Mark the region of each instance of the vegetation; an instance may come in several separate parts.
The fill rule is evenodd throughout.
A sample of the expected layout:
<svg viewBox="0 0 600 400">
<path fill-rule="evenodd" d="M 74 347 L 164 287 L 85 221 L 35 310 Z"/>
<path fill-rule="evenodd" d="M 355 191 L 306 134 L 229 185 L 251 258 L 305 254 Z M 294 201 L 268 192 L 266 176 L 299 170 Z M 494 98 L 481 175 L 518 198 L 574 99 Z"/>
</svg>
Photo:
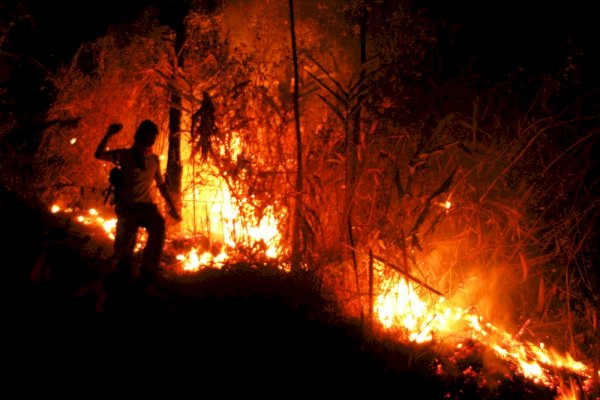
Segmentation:
<svg viewBox="0 0 600 400">
<path fill-rule="evenodd" d="M 473 61 L 448 69 L 453 47 L 442 40 L 450 33 L 431 19 L 394 1 L 371 4 L 355 0 L 341 7 L 320 2 L 304 2 L 295 15 L 299 70 L 298 82 L 293 80 L 288 5 L 249 2 L 223 3 L 213 10 L 191 7 L 184 21 L 185 41 L 180 48 L 172 42 L 178 33 L 161 21 L 161 8 L 147 7 L 134 20 L 111 26 L 105 34 L 82 45 L 69 61 L 39 78 L 52 87 L 51 103 L 41 121 L 31 124 L 22 118 L 2 120 L 3 186 L 29 193 L 48 205 L 58 200 L 75 207 L 101 207 L 108 171 L 92 161 L 91 153 L 109 122 L 120 121 L 131 132 L 139 120 L 150 117 L 169 133 L 169 109 L 181 109 L 180 138 L 193 149 L 182 162 L 199 166 L 190 184 L 203 186 L 207 171 L 224 179 L 234 198 L 248 200 L 247 214 L 261 215 L 268 206 L 284 217 L 278 226 L 289 246 L 292 234 L 288 210 L 302 187 L 299 216 L 302 264 L 319 278 L 320 285 L 349 315 L 372 318 L 374 296 L 386 288 L 373 287 L 374 263 L 384 264 L 380 274 L 392 280 L 408 275 L 450 298 L 460 299 L 516 332 L 523 328 L 535 341 L 548 341 L 599 368 L 598 288 L 598 187 L 597 160 L 599 121 L 597 93 L 578 84 L 577 67 L 570 59 L 552 73 L 531 73 L 515 69 L 502 79 L 486 79 Z M 215 130 L 203 152 L 192 116 L 201 109 L 205 92 L 214 104 Z M 302 156 L 302 185 L 294 181 L 297 166 L 294 106 L 292 99 L 294 83 L 299 85 Z M 3 91 L 14 95 L 20 71 L 7 62 Z M 3 57 L 9 61 L 11 23 L 23 20 L 18 14 L 3 25 Z M 120 135 L 118 145 L 126 145 L 131 138 Z M 166 154 L 166 136 L 157 151 Z M 5 107 L 17 106 L 6 100 Z"/>
</svg>

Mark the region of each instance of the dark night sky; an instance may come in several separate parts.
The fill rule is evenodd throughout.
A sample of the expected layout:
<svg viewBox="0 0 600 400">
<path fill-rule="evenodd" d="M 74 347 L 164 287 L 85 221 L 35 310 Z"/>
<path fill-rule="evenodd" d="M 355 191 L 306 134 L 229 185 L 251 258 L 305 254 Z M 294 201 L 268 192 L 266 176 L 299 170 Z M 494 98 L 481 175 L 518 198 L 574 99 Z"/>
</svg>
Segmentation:
<svg viewBox="0 0 600 400">
<path fill-rule="evenodd" d="M 42 0 L 32 0 L 27 2 L 27 8 L 33 18 L 24 21 L 18 36 L 19 40 L 16 45 L 36 56 L 44 63 L 63 62 L 74 54 L 82 41 L 90 41 L 104 34 L 109 24 L 127 21 L 133 19 L 148 0 L 101 0 L 83 1 L 61 0 L 50 1 Z"/>
<path fill-rule="evenodd" d="M 600 64 L 598 54 L 596 23 L 600 6 L 594 3 L 575 0 L 559 3 L 521 0 L 487 1 L 459 0 L 453 1 L 412 0 L 413 8 L 427 9 L 426 15 L 438 21 L 446 21 L 448 26 L 453 26 L 459 42 L 457 55 L 465 57 L 476 55 L 480 68 L 496 73 L 517 67 L 528 69 L 533 73 L 538 71 L 551 72 L 564 65 L 568 56 L 575 55 L 575 62 L 580 65 L 583 79 L 590 83 L 599 82 L 596 73 Z M 33 17 L 33 29 L 20 37 L 17 45 L 25 48 L 40 61 L 51 68 L 71 56 L 83 40 L 91 40 L 103 34 L 110 23 L 123 22 L 133 19 L 142 7 L 148 4 L 164 5 L 173 0 L 96 0 L 76 2 L 71 0 L 27 0 Z"/>
<path fill-rule="evenodd" d="M 445 1 L 413 0 L 417 3 L 429 9 L 428 15 L 437 20 L 444 19 L 449 23 L 460 27 L 458 34 L 463 48 L 475 53 L 483 68 L 491 71 L 504 70 L 518 67 L 533 72 L 552 72 L 565 65 L 567 57 L 574 56 L 574 60 L 581 68 L 580 73 L 586 82 L 595 84 L 600 81 L 596 76 L 600 62 L 597 25 L 600 8 L 599 3 L 577 0 L 564 2 L 548 2 L 521 0 L 489 1 L 469 1 L 465 0 Z"/>
</svg>

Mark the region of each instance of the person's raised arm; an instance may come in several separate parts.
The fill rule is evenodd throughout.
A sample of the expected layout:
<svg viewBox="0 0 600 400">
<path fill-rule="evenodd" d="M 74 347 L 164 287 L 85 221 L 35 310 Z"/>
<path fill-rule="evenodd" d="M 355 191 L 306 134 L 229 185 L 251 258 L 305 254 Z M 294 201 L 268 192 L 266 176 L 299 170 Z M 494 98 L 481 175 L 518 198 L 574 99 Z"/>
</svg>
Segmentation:
<svg viewBox="0 0 600 400">
<path fill-rule="evenodd" d="M 118 133 L 122 128 L 122 124 L 118 123 L 116 124 L 112 124 L 108 127 L 107 131 L 102 139 L 99 144 L 95 152 L 95 158 L 102 160 L 112 161 L 108 155 L 106 150 L 107 144 L 110 138 Z"/>
</svg>

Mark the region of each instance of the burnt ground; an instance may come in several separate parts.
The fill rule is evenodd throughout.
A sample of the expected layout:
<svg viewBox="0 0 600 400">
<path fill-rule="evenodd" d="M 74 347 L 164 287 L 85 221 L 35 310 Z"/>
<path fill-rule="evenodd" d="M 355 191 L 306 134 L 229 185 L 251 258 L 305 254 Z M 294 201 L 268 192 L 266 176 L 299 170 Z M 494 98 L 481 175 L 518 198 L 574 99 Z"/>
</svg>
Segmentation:
<svg viewBox="0 0 600 400">
<path fill-rule="evenodd" d="M 280 273 L 276 268 L 233 265 L 221 270 L 205 270 L 190 278 L 163 282 L 160 290 L 144 291 L 135 287 L 115 284 L 106 259 L 100 250 L 105 244 L 75 228 L 63 217 L 51 214 L 34 201 L 23 199 L 11 192 L 0 190 L 0 216 L 3 222 L 1 246 L 3 279 L 3 374 L 5 391 L 17 390 L 23 397 L 38 391 L 48 395 L 87 397 L 93 395 L 157 395 L 167 389 L 169 398 L 193 396 L 231 397 L 235 395 L 285 398 L 307 396 L 385 396 L 426 399 L 552 399 L 554 394 L 511 375 L 508 368 L 493 375 L 484 372 L 483 359 L 485 352 L 472 347 L 469 354 L 442 356 L 429 347 L 414 347 L 389 340 L 369 338 L 356 321 L 348 321 L 338 315 L 334 305 L 322 297 L 311 277 Z M 446 372 L 437 375 L 438 365 Z M 99 301 L 106 294 L 106 302 Z"/>
</svg>

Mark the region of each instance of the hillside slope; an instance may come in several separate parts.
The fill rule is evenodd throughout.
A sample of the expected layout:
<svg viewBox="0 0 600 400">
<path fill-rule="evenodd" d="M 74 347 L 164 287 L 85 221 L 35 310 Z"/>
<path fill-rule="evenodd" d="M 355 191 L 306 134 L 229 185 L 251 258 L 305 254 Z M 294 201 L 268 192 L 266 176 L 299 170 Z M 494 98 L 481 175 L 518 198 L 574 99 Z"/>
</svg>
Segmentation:
<svg viewBox="0 0 600 400">
<path fill-rule="evenodd" d="M 168 388 L 171 398 L 217 391 L 220 397 L 239 393 L 289 398 L 304 395 L 389 395 L 402 398 L 438 399 L 447 398 L 531 399 L 552 398 L 553 393 L 512 375 L 508 366 L 503 371 L 484 371 L 485 350 L 473 345 L 468 351 L 452 356 L 437 354 L 433 347 L 408 345 L 389 340 L 370 338 L 355 321 L 347 321 L 337 312 L 333 303 L 323 298 L 310 277 L 285 274 L 275 268 L 235 265 L 218 270 L 208 269 L 188 278 L 175 278 L 158 290 L 146 291 L 111 286 L 105 269 L 107 262 L 99 249 L 106 245 L 72 226 L 67 220 L 47 212 L 34 201 L 25 201 L 13 193 L 0 191 L 0 216 L 5 223 L 1 241 L 6 279 L 2 288 L 6 298 L 4 355 L 10 384 L 24 381 L 36 384 L 18 384 L 19 390 L 27 392 L 41 386 L 45 392 L 85 394 L 78 391 L 81 386 L 96 392 L 117 390 L 138 395 L 153 394 L 160 388 Z M 106 294 L 106 301 L 98 302 Z"/>
</svg>

